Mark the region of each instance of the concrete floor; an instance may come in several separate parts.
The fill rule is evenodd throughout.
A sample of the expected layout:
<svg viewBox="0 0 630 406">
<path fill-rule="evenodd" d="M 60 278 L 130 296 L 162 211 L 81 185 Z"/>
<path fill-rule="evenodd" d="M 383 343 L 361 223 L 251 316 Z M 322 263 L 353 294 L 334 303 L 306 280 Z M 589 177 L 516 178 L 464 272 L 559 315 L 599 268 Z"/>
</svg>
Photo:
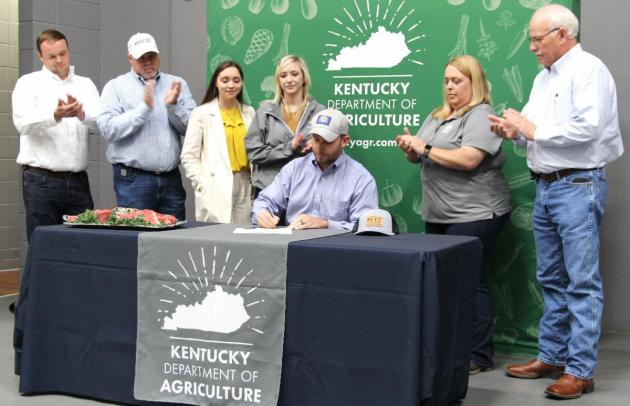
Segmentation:
<svg viewBox="0 0 630 406">
<path fill-rule="evenodd" d="M 560 404 L 574 406 L 620 406 L 630 404 L 630 339 L 630 335 L 610 332 L 606 332 L 600 341 L 600 352 L 598 369 L 595 376 L 595 391 L 574 400 L 558 400 L 547 398 L 544 392 L 547 386 L 553 382 L 553 378 L 545 378 L 533 380 L 510 378 L 504 374 L 505 365 L 529 361 L 528 359 L 511 356 L 500 355 L 495 357 L 495 370 L 485 373 L 481 373 L 470 377 L 468 394 L 461 406 L 544 406 Z"/>
<path fill-rule="evenodd" d="M 556 405 L 560 403 L 572 406 L 618 406 L 630 404 L 630 334 L 606 332 L 600 343 L 600 363 L 595 379 L 595 392 L 571 401 L 560 401 L 548 399 L 543 392 L 552 379 L 524 380 L 505 377 L 503 370 L 505 365 L 526 360 L 522 358 L 502 355 L 495 358 L 496 370 L 471 376 L 467 396 L 460 406 L 523 406 Z M 13 316 L 7 310 L 12 298 L 0 298 L 0 406 L 72 406 L 105 405 L 109 403 L 58 395 L 22 396 L 18 394 L 19 377 L 13 374 L 13 351 L 12 346 Z"/>
</svg>

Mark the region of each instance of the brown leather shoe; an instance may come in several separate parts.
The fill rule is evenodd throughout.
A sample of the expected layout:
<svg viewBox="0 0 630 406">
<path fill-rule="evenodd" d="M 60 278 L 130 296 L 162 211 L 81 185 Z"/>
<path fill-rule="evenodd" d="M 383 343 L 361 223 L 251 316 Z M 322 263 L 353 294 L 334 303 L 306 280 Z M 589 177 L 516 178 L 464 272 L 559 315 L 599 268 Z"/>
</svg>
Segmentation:
<svg viewBox="0 0 630 406">
<path fill-rule="evenodd" d="M 508 376 L 526 379 L 534 379 L 564 372 L 564 366 L 555 366 L 546 364 L 536 359 L 524 364 L 508 365 L 505 371 Z"/>
<path fill-rule="evenodd" d="M 564 374 L 545 390 L 546 394 L 551 397 L 561 399 L 572 399 L 579 398 L 584 393 L 590 393 L 594 391 L 594 379 L 581 379 L 569 374 Z"/>
</svg>

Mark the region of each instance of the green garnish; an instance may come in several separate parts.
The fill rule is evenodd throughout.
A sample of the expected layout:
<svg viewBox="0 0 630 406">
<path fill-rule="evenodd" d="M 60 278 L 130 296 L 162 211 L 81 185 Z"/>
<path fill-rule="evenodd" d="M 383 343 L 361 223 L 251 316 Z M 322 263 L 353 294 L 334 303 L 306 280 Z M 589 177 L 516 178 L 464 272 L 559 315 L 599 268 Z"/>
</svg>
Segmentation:
<svg viewBox="0 0 630 406">
<path fill-rule="evenodd" d="M 94 211 L 89 209 L 84 212 L 80 214 L 76 217 L 75 223 L 88 224 L 98 223 L 98 218 Z"/>
</svg>

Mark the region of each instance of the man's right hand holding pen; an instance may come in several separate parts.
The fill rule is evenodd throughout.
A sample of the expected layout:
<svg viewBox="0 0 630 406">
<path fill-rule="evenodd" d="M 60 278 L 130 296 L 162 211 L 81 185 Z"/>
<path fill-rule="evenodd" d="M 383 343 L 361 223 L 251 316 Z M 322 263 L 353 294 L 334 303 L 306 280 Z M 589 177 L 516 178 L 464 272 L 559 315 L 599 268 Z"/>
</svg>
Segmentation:
<svg viewBox="0 0 630 406">
<path fill-rule="evenodd" d="M 262 210 L 257 214 L 256 221 L 257 225 L 262 228 L 277 228 L 278 222 L 279 224 L 280 218 L 272 214 L 266 210 Z"/>
</svg>

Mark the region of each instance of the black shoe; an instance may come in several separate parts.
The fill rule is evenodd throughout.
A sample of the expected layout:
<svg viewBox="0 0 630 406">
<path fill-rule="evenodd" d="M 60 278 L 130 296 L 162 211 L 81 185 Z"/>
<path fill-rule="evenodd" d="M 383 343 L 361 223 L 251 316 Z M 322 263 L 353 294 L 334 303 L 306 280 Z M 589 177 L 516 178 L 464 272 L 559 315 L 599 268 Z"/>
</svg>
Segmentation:
<svg viewBox="0 0 630 406">
<path fill-rule="evenodd" d="M 16 304 L 16 302 L 12 302 L 11 304 L 10 302 L 9 309 L 10 313 L 15 314 Z"/>
<path fill-rule="evenodd" d="M 469 367 L 469 375 L 474 375 L 479 373 L 484 372 L 492 371 L 494 368 L 492 365 L 488 366 L 482 366 L 477 364 L 473 361 L 471 361 Z"/>
</svg>

